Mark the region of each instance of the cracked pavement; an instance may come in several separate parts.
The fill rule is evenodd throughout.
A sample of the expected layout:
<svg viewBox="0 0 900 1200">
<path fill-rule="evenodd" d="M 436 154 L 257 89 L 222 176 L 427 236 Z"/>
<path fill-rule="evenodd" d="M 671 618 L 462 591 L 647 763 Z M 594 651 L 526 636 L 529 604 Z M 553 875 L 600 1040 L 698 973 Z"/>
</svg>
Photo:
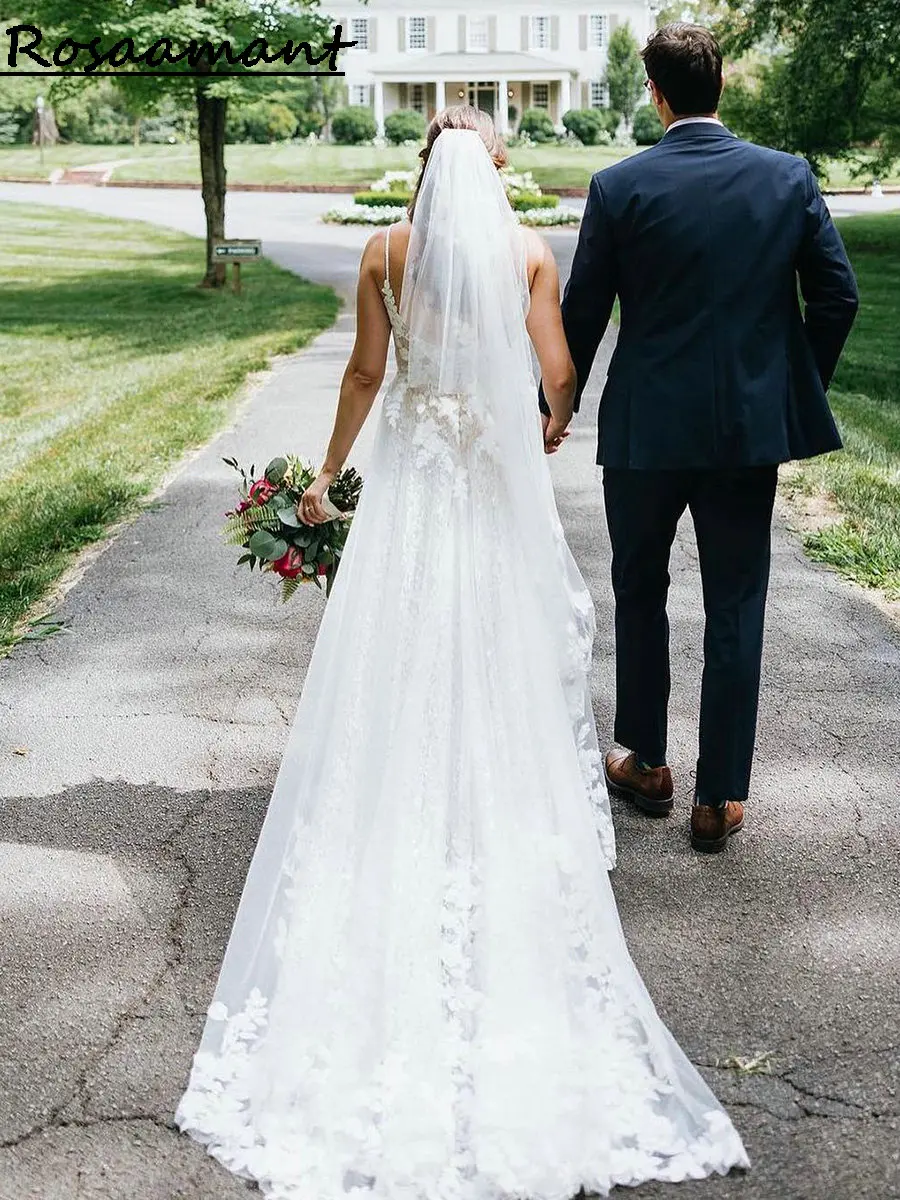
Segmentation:
<svg viewBox="0 0 900 1200">
<path fill-rule="evenodd" d="M 226 1200 L 252 1192 L 171 1126 L 307 664 L 323 600 L 307 588 L 287 607 L 257 578 L 239 572 L 215 533 L 236 485 L 221 455 L 262 463 L 289 442 L 313 458 L 323 450 L 352 329 L 347 314 L 305 352 L 280 361 L 246 396 L 232 426 L 182 467 L 156 502 L 115 536 L 58 606 L 67 632 L 18 647 L 0 666 L 0 923 L 0 1200 Z M 900 1194 L 900 631 L 860 590 L 806 560 L 782 514 L 776 530 L 756 771 L 746 829 L 722 857 L 694 856 L 686 841 L 703 638 L 700 595 L 691 527 L 683 523 L 672 560 L 672 756 L 678 789 L 676 813 L 653 823 L 616 803 L 621 862 L 613 880 L 629 945 L 664 1018 L 732 1113 L 755 1164 L 747 1176 L 638 1188 L 634 1196 L 757 1200 L 890 1200 Z M 553 463 L 561 514 L 598 606 L 593 695 L 602 740 L 612 724 L 613 638 L 607 543 L 593 458 L 595 409 L 608 343 L 577 429 Z M 264 236 L 266 252 L 289 268 L 349 289 L 366 232 L 314 225 L 317 198 L 231 196 L 232 235 Z M 24 188 L 19 198 L 73 204 L 199 231 L 197 195 Z M 560 232 L 549 236 L 565 273 L 575 238 Z M 765 1055 L 760 1074 L 743 1073 L 735 1064 Z M 364 469 L 371 430 L 353 457 Z"/>
</svg>

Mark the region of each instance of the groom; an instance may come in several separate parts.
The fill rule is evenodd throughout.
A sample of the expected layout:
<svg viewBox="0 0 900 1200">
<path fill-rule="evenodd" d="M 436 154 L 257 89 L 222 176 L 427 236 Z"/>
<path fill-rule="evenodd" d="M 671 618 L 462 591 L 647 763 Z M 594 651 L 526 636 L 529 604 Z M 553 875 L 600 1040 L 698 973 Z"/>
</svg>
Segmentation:
<svg viewBox="0 0 900 1200">
<path fill-rule="evenodd" d="M 652 816 L 672 810 L 673 783 L 666 757 L 669 689 L 668 563 L 679 517 L 689 508 L 695 527 L 706 620 L 696 788 L 690 836 L 696 850 L 719 852 L 742 824 L 754 746 L 770 550 L 770 527 L 779 463 L 838 449 L 841 443 L 825 394 L 858 308 L 857 288 L 846 254 L 806 160 L 741 142 L 716 117 L 722 85 L 722 54 L 712 34 L 698 26 L 675 23 L 654 33 L 643 52 L 650 94 L 667 132 L 655 147 L 593 176 L 562 311 L 581 396 L 617 296 L 622 310 L 619 333 L 600 407 L 597 461 L 604 466 L 604 496 L 613 553 L 612 578 L 616 604 L 617 690 L 614 738 L 627 750 L 610 750 L 605 765 L 609 787 Z M 558 447 L 562 437 L 543 402 L 548 452 Z"/>
</svg>

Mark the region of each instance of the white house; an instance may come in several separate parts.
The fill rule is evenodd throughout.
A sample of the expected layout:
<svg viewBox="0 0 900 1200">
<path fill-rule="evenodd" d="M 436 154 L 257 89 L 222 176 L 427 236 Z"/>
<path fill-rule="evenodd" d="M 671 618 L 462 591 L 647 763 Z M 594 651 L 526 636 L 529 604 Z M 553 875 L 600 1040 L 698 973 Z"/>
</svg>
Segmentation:
<svg viewBox="0 0 900 1200">
<path fill-rule="evenodd" d="M 339 10 L 345 40 L 355 39 L 359 45 L 342 55 L 350 104 L 371 106 L 381 134 L 385 115 L 398 108 L 413 108 L 429 118 L 449 103 L 470 103 L 492 114 L 501 133 L 509 132 L 527 107 L 545 108 L 557 126 L 567 109 L 608 105 L 604 77 L 609 36 L 618 25 L 627 22 L 642 45 L 655 23 L 647 0 L 611 0 L 592 10 L 589 0 L 546 0 L 525 5 L 511 0 L 487 0 L 469 7 L 454 0 L 429 0 L 427 6 L 410 9 L 404 0 L 353 1 Z"/>
</svg>

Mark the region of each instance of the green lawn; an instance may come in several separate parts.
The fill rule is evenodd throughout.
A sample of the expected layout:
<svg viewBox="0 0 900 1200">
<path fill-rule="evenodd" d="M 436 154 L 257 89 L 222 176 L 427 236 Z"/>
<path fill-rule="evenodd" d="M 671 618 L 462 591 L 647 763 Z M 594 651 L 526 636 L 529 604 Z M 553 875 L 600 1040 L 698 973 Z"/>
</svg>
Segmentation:
<svg viewBox="0 0 900 1200">
<path fill-rule="evenodd" d="M 806 544 L 811 556 L 833 565 L 858 582 L 883 589 L 891 597 L 900 596 L 900 214 L 846 218 L 839 225 L 858 277 L 861 295 L 861 310 L 831 390 L 831 398 L 845 441 L 845 451 L 803 463 L 791 481 L 804 491 L 825 493 L 839 509 L 842 519 L 836 524 L 807 535 Z"/>
<path fill-rule="evenodd" d="M 243 379 L 275 355 L 298 348 L 335 319 L 339 301 L 330 289 L 311 285 L 265 261 L 245 268 L 243 296 L 200 290 L 202 242 L 146 225 L 45 208 L 0 204 L 0 360 L 3 364 L 3 387 L 0 393 L 0 649 L 8 648 L 27 613 L 49 590 L 80 547 L 103 536 L 109 525 L 135 508 L 185 450 L 203 443 L 226 422 Z"/>
<path fill-rule="evenodd" d="M 232 145 L 227 148 L 226 165 L 231 183 L 256 182 L 275 184 L 301 184 L 320 183 L 364 185 L 388 170 L 410 169 L 417 164 L 417 149 L 404 147 L 344 147 L 333 145 Z M 38 151 L 29 146 L 0 146 L 0 177 L 46 178 L 53 169 L 103 162 L 117 162 L 112 179 L 129 180 L 199 182 L 199 165 L 196 145 L 102 146 L 66 145 L 46 149 L 43 166 Z M 518 170 L 531 170 L 542 187 L 586 187 L 593 173 L 632 152 L 618 148 L 549 145 L 527 149 L 511 149 L 511 165 Z M 828 184 L 833 187 L 870 183 L 868 178 L 853 180 L 847 164 L 836 164 L 830 169 Z M 900 184 L 900 175 L 896 172 L 883 183 Z"/>
</svg>

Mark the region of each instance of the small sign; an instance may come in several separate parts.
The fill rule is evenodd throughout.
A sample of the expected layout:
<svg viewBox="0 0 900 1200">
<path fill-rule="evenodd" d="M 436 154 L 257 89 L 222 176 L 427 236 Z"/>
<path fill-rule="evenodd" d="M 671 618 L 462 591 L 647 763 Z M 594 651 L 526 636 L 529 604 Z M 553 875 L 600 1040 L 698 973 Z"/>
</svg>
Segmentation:
<svg viewBox="0 0 900 1200">
<path fill-rule="evenodd" d="M 262 253 L 260 240 L 250 239 L 229 239 L 214 242 L 213 253 L 215 259 L 241 259 L 260 258 Z"/>
</svg>

